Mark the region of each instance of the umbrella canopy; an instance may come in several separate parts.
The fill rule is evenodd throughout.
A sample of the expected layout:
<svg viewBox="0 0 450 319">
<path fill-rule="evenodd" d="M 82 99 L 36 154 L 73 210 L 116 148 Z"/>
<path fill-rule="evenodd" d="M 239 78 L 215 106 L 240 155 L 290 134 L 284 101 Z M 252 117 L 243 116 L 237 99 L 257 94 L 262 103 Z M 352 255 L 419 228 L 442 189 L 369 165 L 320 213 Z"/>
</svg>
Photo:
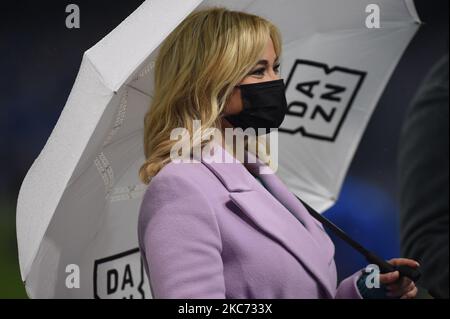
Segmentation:
<svg viewBox="0 0 450 319">
<path fill-rule="evenodd" d="M 143 142 L 143 119 L 152 98 L 153 83 L 152 72 L 159 45 L 184 18 L 195 9 L 215 5 L 252 13 L 268 18 L 281 29 L 284 44 L 282 76 L 286 79 L 289 113 L 280 129 L 279 164 L 278 174 L 293 192 L 322 212 L 335 201 L 354 153 L 375 106 L 400 58 L 419 26 L 419 20 L 411 0 L 281 0 L 277 1 L 239 0 L 154 0 L 145 2 L 113 31 L 84 54 L 78 76 L 65 106 L 55 127 L 44 148 L 26 175 L 20 190 L 17 206 L 17 232 L 21 275 L 29 296 L 35 298 L 151 298 L 151 292 L 140 257 L 137 240 L 137 218 L 143 193 L 147 187 L 138 180 L 138 170 L 144 161 Z M 368 29 L 365 24 L 368 3 L 378 4 L 381 10 L 381 29 Z"/>
</svg>

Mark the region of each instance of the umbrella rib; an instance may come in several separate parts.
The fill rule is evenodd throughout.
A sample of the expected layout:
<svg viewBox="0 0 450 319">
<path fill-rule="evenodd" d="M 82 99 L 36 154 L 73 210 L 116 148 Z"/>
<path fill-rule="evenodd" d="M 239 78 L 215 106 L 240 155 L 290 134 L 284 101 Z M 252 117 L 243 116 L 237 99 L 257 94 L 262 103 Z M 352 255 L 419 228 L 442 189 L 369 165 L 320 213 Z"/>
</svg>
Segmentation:
<svg viewBox="0 0 450 319">
<path fill-rule="evenodd" d="M 135 87 L 130 84 L 127 84 L 127 87 L 132 89 L 150 98 L 152 98 L 152 96 L 151 95 L 147 93 L 142 90 Z"/>
</svg>

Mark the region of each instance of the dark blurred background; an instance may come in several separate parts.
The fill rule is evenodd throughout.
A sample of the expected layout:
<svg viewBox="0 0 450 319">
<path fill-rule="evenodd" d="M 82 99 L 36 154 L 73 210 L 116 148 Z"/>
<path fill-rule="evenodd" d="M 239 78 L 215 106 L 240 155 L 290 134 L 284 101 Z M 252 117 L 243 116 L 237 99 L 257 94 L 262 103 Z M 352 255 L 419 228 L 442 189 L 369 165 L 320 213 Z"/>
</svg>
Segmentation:
<svg viewBox="0 0 450 319">
<path fill-rule="evenodd" d="M 0 118 L 0 146 L 2 150 L 0 158 L 0 288 L 0 298 L 27 298 L 20 278 L 15 231 L 15 207 L 20 186 L 29 168 L 44 146 L 64 106 L 78 71 L 83 53 L 108 33 L 140 5 L 143 0 L 111 1 L 61 0 L 57 1 L 21 1 L 0 4 L 1 19 L 0 28 L 1 98 L 1 105 L 5 112 Z M 325 214 L 359 240 L 386 259 L 399 256 L 400 252 L 396 168 L 396 160 L 401 127 L 405 113 L 421 81 L 433 64 L 448 51 L 448 0 L 415 0 L 419 14 L 425 23 L 407 50 L 381 99 L 368 127 L 345 182 L 339 202 Z M 361 257 L 336 239 L 336 261 L 340 278 L 348 275 L 367 264 Z M 65 25 L 66 14 L 65 9 L 70 2 L 79 5 L 81 13 L 81 29 L 67 29 Z"/>
</svg>

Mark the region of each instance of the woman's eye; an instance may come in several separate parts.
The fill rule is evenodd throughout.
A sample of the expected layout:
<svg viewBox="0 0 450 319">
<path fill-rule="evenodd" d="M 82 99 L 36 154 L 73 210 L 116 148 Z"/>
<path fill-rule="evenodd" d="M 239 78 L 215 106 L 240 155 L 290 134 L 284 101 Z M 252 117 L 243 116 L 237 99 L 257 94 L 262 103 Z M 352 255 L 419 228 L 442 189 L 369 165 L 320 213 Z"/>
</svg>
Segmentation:
<svg viewBox="0 0 450 319">
<path fill-rule="evenodd" d="M 280 64 L 279 64 L 275 66 L 274 65 L 274 70 L 277 74 L 278 73 L 280 72 Z"/>
<path fill-rule="evenodd" d="M 265 71 L 265 68 L 261 68 L 259 69 L 258 69 L 252 72 L 251 74 L 254 75 L 259 75 L 263 76 Z"/>
<path fill-rule="evenodd" d="M 266 68 L 261 68 L 257 69 L 252 72 L 251 71 L 251 75 L 262 76 L 264 76 L 264 74 L 266 70 Z M 273 70 L 278 74 L 280 71 L 280 64 L 278 64 L 274 66 Z"/>
</svg>

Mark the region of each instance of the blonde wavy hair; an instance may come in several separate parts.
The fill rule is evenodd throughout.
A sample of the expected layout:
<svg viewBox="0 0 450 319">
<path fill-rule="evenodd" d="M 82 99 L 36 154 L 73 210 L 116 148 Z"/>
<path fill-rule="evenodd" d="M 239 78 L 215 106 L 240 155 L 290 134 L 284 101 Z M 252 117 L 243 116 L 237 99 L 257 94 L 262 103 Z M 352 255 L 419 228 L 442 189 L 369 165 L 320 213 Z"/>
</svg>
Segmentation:
<svg viewBox="0 0 450 319">
<path fill-rule="evenodd" d="M 277 56 L 281 55 L 282 42 L 280 32 L 272 23 L 261 17 L 255 15 L 215 7 L 192 12 L 165 40 L 160 48 L 154 69 L 154 90 L 153 99 L 144 120 L 144 149 L 146 160 L 139 170 L 139 178 L 144 184 L 149 184 L 151 180 L 170 160 L 171 147 L 178 141 L 170 140 L 172 130 L 176 128 L 185 128 L 190 136 L 194 136 L 193 120 L 200 120 L 202 133 L 212 128 L 222 129 L 221 118 L 235 86 L 242 81 L 256 64 L 264 51 L 268 40 L 272 39 Z M 200 141 L 202 146 L 206 141 Z"/>
</svg>

